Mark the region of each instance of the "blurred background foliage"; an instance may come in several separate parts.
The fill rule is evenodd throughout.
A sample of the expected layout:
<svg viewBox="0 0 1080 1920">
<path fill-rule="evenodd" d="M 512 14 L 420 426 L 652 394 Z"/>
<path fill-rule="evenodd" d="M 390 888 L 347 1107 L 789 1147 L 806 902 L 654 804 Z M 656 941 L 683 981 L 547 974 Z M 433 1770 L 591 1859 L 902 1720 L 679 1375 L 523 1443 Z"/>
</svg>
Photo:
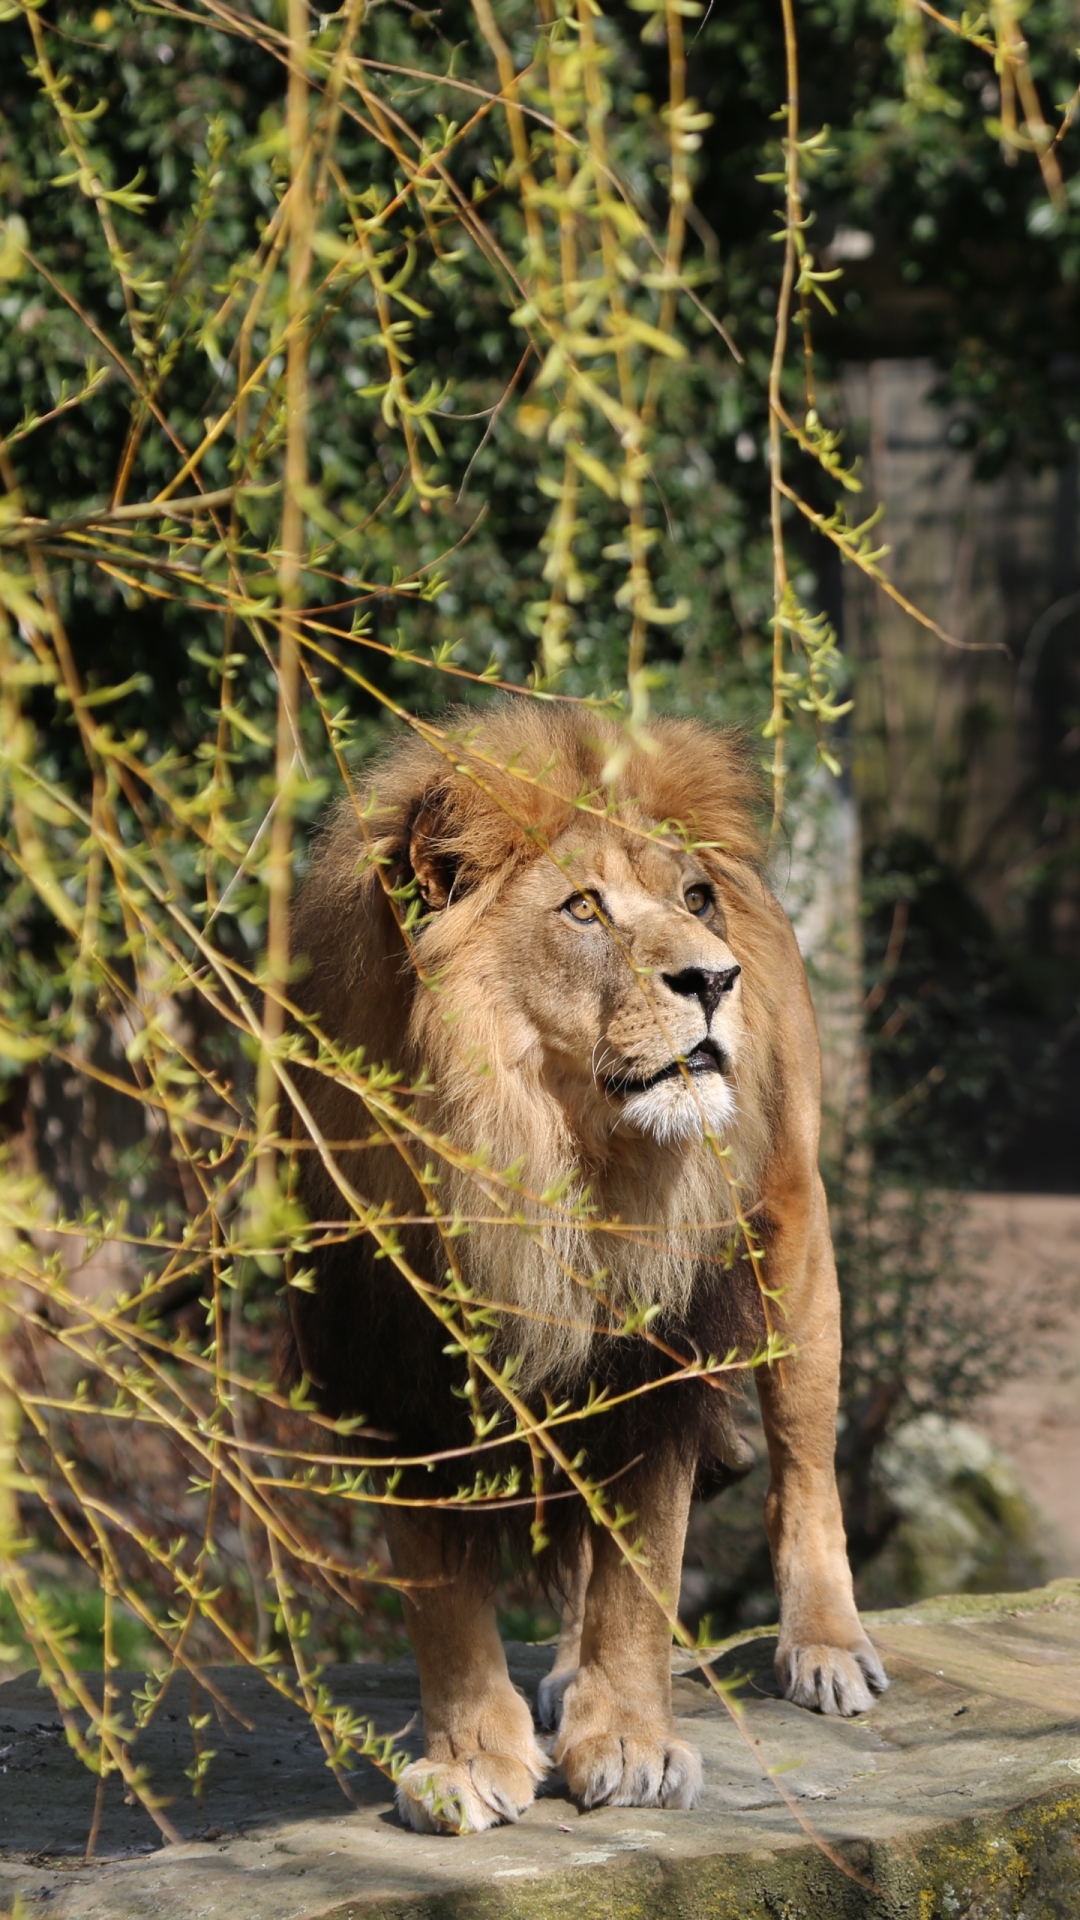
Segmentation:
<svg viewBox="0 0 1080 1920">
<path fill-rule="evenodd" d="M 818 256 L 844 270 L 814 328 L 826 414 L 835 370 L 854 359 L 923 355 L 937 362 L 950 443 L 971 450 L 977 475 L 1014 463 L 1075 465 L 1078 435 L 1080 194 L 1065 133 L 1063 204 L 1052 206 L 1035 161 L 996 140 L 1001 107 L 992 58 L 906 5 L 809 5 L 798 16 L 803 123 L 829 135 L 803 186 Z M 740 369 L 703 314 L 684 316 L 692 354 L 663 366 L 646 523 L 667 536 L 657 548 L 659 597 L 689 601 L 686 619 L 650 634 L 650 660 L 662 704 L 760 725 L 771 661 L 766 389 L 781 252 L 771 240 L 777 103 L 785 93 L 780 12 L 733 4 L 687 21 L 688 92 L 712 118 L 699 133 L 689 243 L 703 302 L 728 328 L 748 363 Z M 422 276 L 427 316 L 412 316 L 408 351 L 434 384 L 441 457 L 425 446 L 439 498 L 412 498 L 394 433 L 362 390 L 380 380 L 377 319 L 364 292 L 329 303 L 311 350 L 311 480 L 338 521 L 365 525 L 363 568 L 373 580 L 440 562 L 438 593 L 369 595 L 370 635 L 390 647 L 454 649 L 458 663 L 524 683 L 531 669 L 542 586 L 543 448 L 511 417 L 532 377 L 498 272 L 467 242 L 463 257 Z M 169 417 L 185 444 L 222 395 L 207 323 L 284 184 L 282 66 L 253 36 L 166 9 L 60 8 L 52 25 L 76 94 L 102 106 L 89 131 L 104 178 L 151 196 L 141 219 L 115 209 L 116 228 L 137 227 L 141 271 L 162 286 L 150 304 L 166 352 Z M 934 849 L 888 833 L 865 850 L 868 966 L 887 948 L 896 900 L 913 900 L 911 936 L 878 1016 L 873 1071 L 887 1158 L 903 1176 L 1015 1185 L 1010 1156 L 1039 1114 L 1059 1135 L 1061 1032 L 1075 1033 L 1074 950 L 1046 950 L 1047 886 L 1038 891 L 1040 920 L 1004 943 L 971 901 L 948 926 L 934 903 L 964 884 Z M 0 280 L 0 390 L 5 424 L 46 411 L 86 379 L 87 331 L 71 304 L 115 327 L 118 290 L 94 205 L 53 182 L 65 166 L 55 111 L 33 74 L 25 23 L 6 24 L 0 99 L 0 192 L 45 272 Z M 145 732 L 155 751 L 192 749 L 216 685 L 202 612 L 188 602 L 156 599 L 77 563 L 64 576 L 65 616 L 89 684 L 131 683 L 109 718 Z M 127 392 L 104 355 L 93 397 L 17 447 L 18 478 L 28 512 L 60 518 L 109 498 L 128 432 Z M 614 110 L 612 158 L 648 204 L 664 202 L 667 57 L 630 7 L 614 7 L 604 23 Z M 588 582 L 562 686 L 587 694 L 621 685 L 626 642 L 604 496 L 594 490 L 578 556 Z M 491 65 L 468 6 L 370 8 L 363 31 L 373 59 L 477 73 Z M 1076 82 L 1075 9 L 1056 0 L 1027 11 L 1023 24 L 1045 110 L 1069 102 Z M 787 527 L 800 594 L 844 632 L 843 584 L 837 551 L 798 520 Z M 1076 759 L 1047 745 L 1032 813 L 1064 812 L 1064 872 L 1050 875 L 1049 896 L 1075 884 Z M 379 692 L 423 708 L 441 699 L 421 667 L 367 656 Z M 346 120 L 342 163 L 388 185 L 394 168 L 382 142 Z M 129 497 L 151 492 L 170 469 L 168 440 L 143 430 L 128 482 Z M 31 710 L 57 774 L 79 749 L 45 694 Z M 370 748 L 386 723 L 379 701 L 352 687 L 353 750 Z M 463 183 L 498 200 L 481 126 L 464 148 Z M 326 735 L 316 721 L 306 742 L 313 781 L 300 806 L 312 818 L 326 792 Z M 418 123 L 450 103 L 403 77 L 393 92 L 396 110 Z M 4 919 L 5 968 L 26 978 L 27 922 L 19 906 Z M 253 720 L 273 708 L 273 679 L 254 659 L 244 670 Z M 520 66 L 531 48 L 531 8 L 499 10 Z M 804 460 L 798 484 L 823 512 L 832 505 L 821 469 Z M 905 1128 L 903 1097 L 937 1065 L 945 1068 Z M 1066 716 L 1077 696 L 1069 662 L 1048 703 Z M 205 484 L 229 483 L 225 441 L 206 456 Z M 1045 1179 L 1045 1142 L 1019 1180 Z M 891 1033 L 898 995 L 919 1017 Z M 242 924 L 257 939 L 258 889 Z M 307 581 L 330 605 L 332 584 Z"/>
</svg>

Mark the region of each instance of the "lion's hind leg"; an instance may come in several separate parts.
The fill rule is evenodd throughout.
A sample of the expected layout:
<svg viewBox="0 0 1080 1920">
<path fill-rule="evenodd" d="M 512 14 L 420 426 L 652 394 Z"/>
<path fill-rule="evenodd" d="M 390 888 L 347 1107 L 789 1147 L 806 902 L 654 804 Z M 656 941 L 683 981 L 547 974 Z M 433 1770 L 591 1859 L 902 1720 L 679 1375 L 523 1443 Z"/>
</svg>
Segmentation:
<svg viewBox="0 0 1080 1920">
<path fill-rule="evenodd" d="M 552 1670 L 540 1681 L 537 1693 L 537 1721 L 542 1728 L 555 1729 L 559 1724 L 564 1696 L 579 1667 L 586 1598 L 593 1565 L 592 1541 L 587 1533 L 581 1537 L 566 1586 L 558 1644 Z"/>
<path fill-rule="evenodd" d="M 404 1823 L 419 1832 L 467 1833 L 517 1820 L 530 1804 L 550 1763 L 535 1739 L 530 1706 L 510 1681 L 488 1583 L 467 1554 L 455 1561 L 447 1549 L 449 1537 L 438 1518 L 389 1509 L 387 1529 L 396 1573 L 403 1581 L 406 1622 L 419 1668 L 424 1726 L 424 1755 L 406 1765 L 397 1782 L 397 1808 Z"/>
</svg>

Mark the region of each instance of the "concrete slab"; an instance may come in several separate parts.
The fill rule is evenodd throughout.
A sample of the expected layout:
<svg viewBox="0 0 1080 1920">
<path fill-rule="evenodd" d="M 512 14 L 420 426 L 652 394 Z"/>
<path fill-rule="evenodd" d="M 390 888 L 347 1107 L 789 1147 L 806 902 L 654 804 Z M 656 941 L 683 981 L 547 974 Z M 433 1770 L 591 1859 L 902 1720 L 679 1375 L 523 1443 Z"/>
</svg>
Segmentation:
<svg viewBox="0 0 1080 1920">
<path fill-rule="evenodd" d="M 777 1698 L 770 1669 L 774 1640 L 766 1629 L 718 1654 L 715 1670 L 729 1680 L 741 1673 L 747 1743 L 703 1679 L 675 1657 L 679 1725 L 705 1753 L 705 1802 L 691 1814 L 619 1809 L 579 1815 L 556 1776 L 519 1826 L 461 1839 L 414 1836 L 396 1825 L 385 1780 L 368 1766 L 353 1775 L 357 1806 L 347 1805 L 303 1716 L 283 1708 L 257 1673 L 223 1667 L 206 1676 L 221 1696 L 201 1740 L 217 1751 L 199 1804 L 191 1799 L 191 1682 L 178 1680 L 136 1747 L 185 1842 L 163 1846 L 143 1811 L 124 1804 L 122 1783 L 109 1780 L 95 1863 L 82 1864 L 96 1787 L 68 1747 L 50 1698 L 29 1674 L 0 1687 L 0 1905 L 75 1920 L 445 1920 L 592 1920 L 592 1916 L 649 1916 L 649 1920 L 792 1920 L 892 1916 L 902 1920 L 1062 1920 L 1080 1913 L 1080 1582 L 1068 1580 L 1026 1596 L 952 1598 L 873 1617 L 870 1629 L 885 1655 L 893 1688 L 872 1714 L 844 1723 L 808 1714 Z M 336 1702 L 374 1717 L 381 1731 L 399 1731 L 419 1708 L 414 1668 L 336 1667 L 325 1676 Z M 844 1877 L 800 1827 L 765 1768 L 774 1768 L 801 1813 L 877 1890 Z M 550 1649 L 514 1647 L 510 1666 L 519 1685 L 532 1690 L 551 1660 Z"/>
</svg>

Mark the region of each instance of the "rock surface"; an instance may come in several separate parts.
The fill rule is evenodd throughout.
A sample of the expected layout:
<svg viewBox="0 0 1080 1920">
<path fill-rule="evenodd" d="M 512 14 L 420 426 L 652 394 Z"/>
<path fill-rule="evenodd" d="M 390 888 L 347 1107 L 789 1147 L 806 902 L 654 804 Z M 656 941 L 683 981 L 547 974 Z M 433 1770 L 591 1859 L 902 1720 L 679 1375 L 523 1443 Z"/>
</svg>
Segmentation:
<svg viewBox="0 0 1080 1920">
<path fill-rule="evenodd" d="M 970 1424 L 927 1411 L 902 1424 L 878 1450 L 875 1477 L 899 1519 L 882 1550 L 862 1572 L 862 1595 L 869 1603 L 914 1601 L 941 1593 L 981 1593 L 1035 1586 L 1060 1568 L 1047 1566 L 1041 1547 L 1041 1517 L 1031 1502 L 1017 1471 L 986 1434 Z"/>
<path fill-rule="evenodd" d="M 95 1862 L 83 1864 L 96 1786 L 69 1749 L 51 1701 L 30 1674 L 0 1687 L 0 1907 L 82 1920 L 368 1920 L 646 1920 L 871 1920 L 1069 1920 L 1080 1912 L 1080 1582 L 1066 1580 L 1029 1595 L 943 1599 L 867 1619 L 893 1681 L 875 1712 L 847 1723 L 808 1714 L 777 1698 L 770 1670 L 774 1641 L 767 1631 L 721 1651 L 712 1670 L 728 1681 L 741 1674 L 742 1732 L 685 1656 L 675 1656 L 679 1725 L 703 1749 L 707 1792 L 693 1814 L 620 1809 L 578 1814 L 556 1775 L 520 1825 L 462 1839 L 415 1836 L 395 1823 L 386 1781 L 371 1767 L 352 1776 L 357 1806 L 347 1805 L 304 1718 L 282 1708 L 257 1673 L 222 1667 L 207 1676 L 222 1698 L 200 1739 L 217 1751 L 199 1805 L 191 1799 L 191 1681 L 178 1679 L 136 1748 L 185 1843 L 163 1846 L 142 1809 L 125 1805 L 120 1781 L 108 1780 Z M 403 1662 L 391 1668 L 338 1667 L 327 1675 L 335 1700 L 374 1717 L 381 1731 L 400 1731 L 419 1707 L 415 1669 Z M 550 1649 L 512 1648 L 514 1679 L 531 1692 L 551 1661 Z M 861 1877 L 848 1878 L 813 1839 L 815 1833 Z"/>
</svg>

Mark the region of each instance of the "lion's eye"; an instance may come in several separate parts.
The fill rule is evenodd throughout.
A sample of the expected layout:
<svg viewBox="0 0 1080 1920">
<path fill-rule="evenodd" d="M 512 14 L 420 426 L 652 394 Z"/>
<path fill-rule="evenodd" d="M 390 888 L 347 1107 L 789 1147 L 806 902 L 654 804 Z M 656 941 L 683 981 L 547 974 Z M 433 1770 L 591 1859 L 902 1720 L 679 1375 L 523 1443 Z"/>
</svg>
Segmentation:
<svg viewBox="0 0 1080 1920">
<path fill-rule="evenodd" d="M 594 898 L 586 894 L 577 894 L 565 903 L 564 910 L 573 918 L 580 923 L 585 923 L 596 920 L 598 916 L 598 907 Z"/>
<path fill-rule="evenodd" d="M 711 891 L 707 886 L 699 884 L 689 887 L 684 895 L 685 903 L 690 911 L 697 916 L 706 912 L 712 903 L 712 896 Z"/>
</svg>

